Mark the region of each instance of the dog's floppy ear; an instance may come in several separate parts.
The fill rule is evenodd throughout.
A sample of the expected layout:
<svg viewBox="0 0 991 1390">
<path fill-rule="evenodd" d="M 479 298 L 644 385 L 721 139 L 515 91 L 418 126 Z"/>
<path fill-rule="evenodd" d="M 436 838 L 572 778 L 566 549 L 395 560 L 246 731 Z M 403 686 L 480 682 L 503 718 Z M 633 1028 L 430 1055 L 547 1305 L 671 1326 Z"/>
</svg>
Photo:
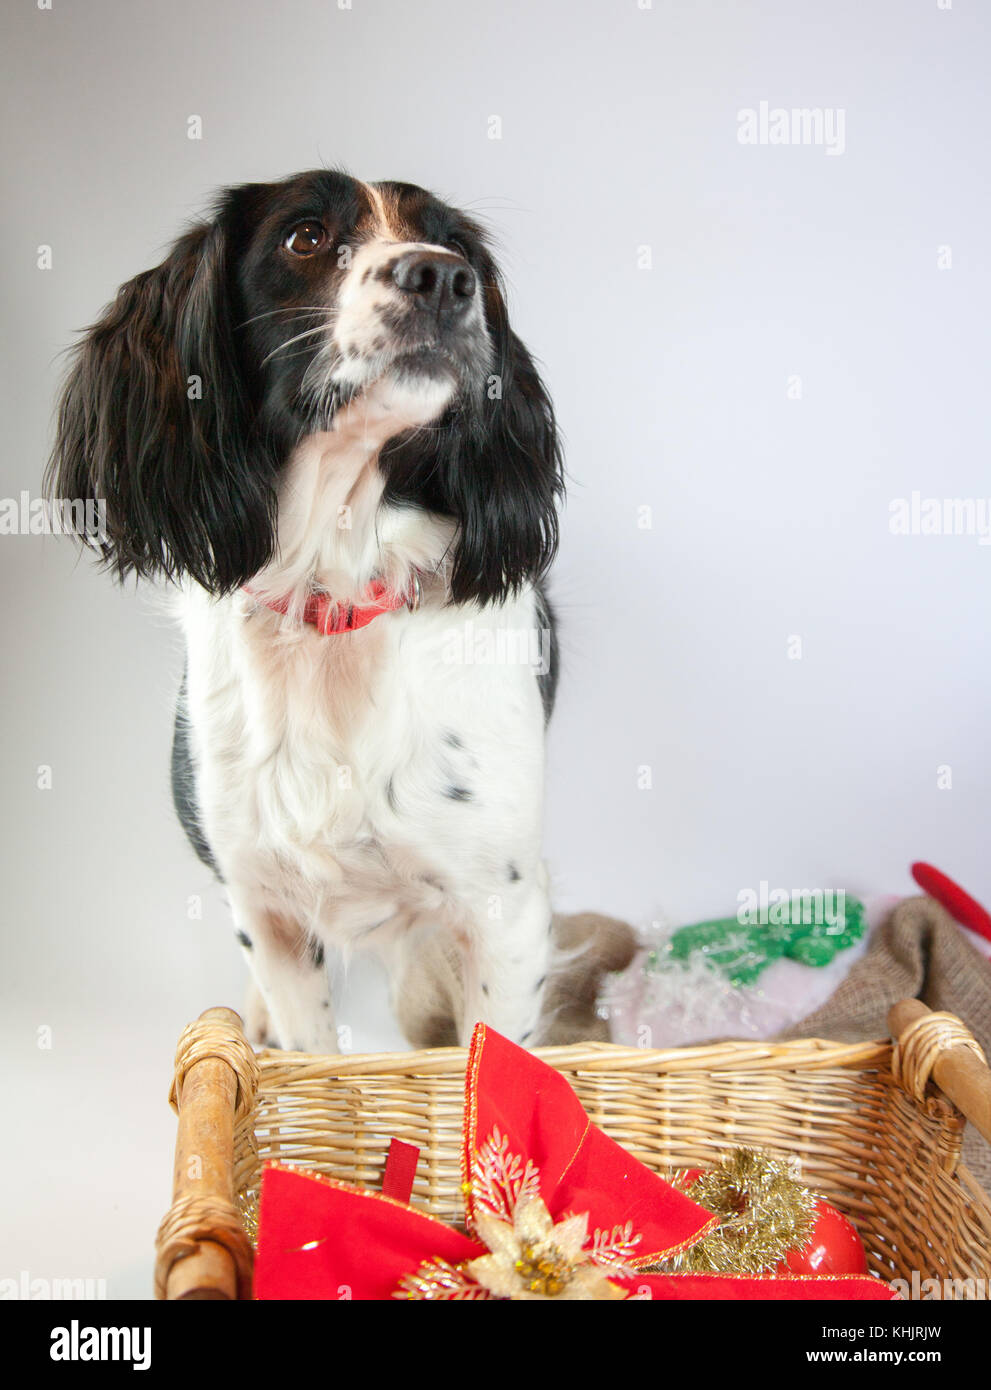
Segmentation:
<svg viewBox="0 0 991 1390">
<path fill-rule="evenodd" d="M 458 536 L 451 558 L 450 592 L 454 603 L 503 601 L 524 583 L 538 580 L 554 556 L 558 539 L 557 503 L 563 492 L 562 457 L 552 404 L 528 351 L 510 327 L 497 268 L 486 251 L 482 269 L 486 319 L 492 346 L 492 362 L 487 382 L 453 405 L 439 425 L 398 439 L 382 452 L 392 500 L 422 503 L 458 521 Z"/>
<path fill-rule="evenodd" d="M 452 596 L 456 602 L 502 600 L 526 582 L 538 580 L 554 557 L 558 541 L 557 504 L 563 492 L 562 456 L 552 403 L 529 352 L 510 327 L 498 275 L 493 264 L 486 278 L 486 317 L 494 347 L 493 365 L 483 400 L 473 413 L 464 457 L 455 461 L 448 474 L 448 486 L 460 530 L 451 577 Z"/>
<path fill-rule="evenodd" d="M 270 557 L 274 544 L 274 468 L 262 450 L 252 446 L 250 417 L 233 335 L 230 275 L 224 234 L 220 221 L 198 225 L 178 240 L 163 264 L 130 280 L 79 344 L 59 402 L 55 444 L 45 477 L 49 496 L 102 503 L 103 532 L 96 544 L 106 564 L 119 575 L 189 577 L 219 594 L 247 581 Z"/>
</svg>

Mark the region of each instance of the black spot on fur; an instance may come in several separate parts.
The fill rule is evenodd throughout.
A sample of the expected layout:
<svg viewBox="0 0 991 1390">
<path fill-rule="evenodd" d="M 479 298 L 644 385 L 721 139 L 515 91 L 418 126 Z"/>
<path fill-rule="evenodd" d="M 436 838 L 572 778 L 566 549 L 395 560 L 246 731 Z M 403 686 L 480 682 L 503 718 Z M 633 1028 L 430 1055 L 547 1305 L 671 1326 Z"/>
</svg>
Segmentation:
<svg viewBox="0 0 991 1390">
<path fill-rule="evenodd" d="M 458 786 L 452 785 L 445 788 L 444 795 L 450 799 L 462 802 L 470 801 L 474 799 L 474 793 L 469 789 Z"/>
<path fill-rule="evenodd" d="M 517 882 L 521 879 L 521 875 L 515 864 L 511 863 L 508 866 L 508 877 L 510 882 Z"/>
<path fill-rule="evenodd" d="M 547 976 L 543 975 L 540 979 L 535 986 L 535 992 L 540 992 L 546 982 Z"/>
<path fill-rule="evenodd" d="M 397 804 L 395 795 L 394 778 L 390 776 L 386 785 L 386 796 L 389 807 L 395 812 L 397 809 Z"/>
<path fill-rule="evenodd" d="M 323 943 L 313 940 L 308 943 L 308 953 L 314 968 L 320 968 L 324 966 L 325 962 L 325 949 Z"/>
<path fill-rule="evenodd" d="M 249 950 L 253 949 L 253 944 L 251 940 L 244 931 L 238 930 L 236 933 L 237 939 L 243 948 Z"/>
<path fill-rule="evenodd" d="M 452 731 L 446 731 L 443 737 L 446 744 L 451 747 L 457 749 L 463 747 L 463 743 L 460 737 Z"/>
</svg>

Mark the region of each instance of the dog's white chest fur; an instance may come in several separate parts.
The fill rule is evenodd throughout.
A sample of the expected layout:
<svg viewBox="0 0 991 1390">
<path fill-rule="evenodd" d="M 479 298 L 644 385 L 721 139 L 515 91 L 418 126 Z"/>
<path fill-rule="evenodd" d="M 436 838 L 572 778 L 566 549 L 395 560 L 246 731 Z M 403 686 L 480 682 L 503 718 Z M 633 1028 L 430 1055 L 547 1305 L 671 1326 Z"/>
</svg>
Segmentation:
<svg viewBox="0 0 991 1390">
<path fill-rule="evenodd" d="M 288 631 L 282 619 L 242 595 L 215 602 L 197 590 L 186 598 L 185 621 L 189 656 L 188 707 L 203 826 L 225 878 L 271 886 L 273 870 L 310 930 L 330 931 L 342 941 L 374 925 L 341 906 L 374 889 L 408 908 L 436 897 L 424 877 L 462 891 L 509 870 L 515 852 L 521 874 L 538 841 L 543 748 L 543 715 L 535 669 L 524 661 L 536 620 L 532 593 L 508 605 L 485 609 L 441 608 L 384 615 L 356 634 L 323 636 L 311 627 Z"/>
<path fill-rule="evenodd" d="M 217 601 L 195 589 L 186 595 L 183 615 L 188 647 L 187 705 L 200 815 L 240 926 L 257 950 L 257 937 L 282 934 L 286 951 L 299 957 L 310 940 L 341 949 L 372 948 L 399 958 L 425 933 L 441 930 L 471 953 L 479 921 L 490 923 L 494 947 L 505 923 L 550 917 L 539 851 L 543 764 L 543 712 L 537 676 L 541 650 L 535 596 L 531 591 L 502 606 L 434 607 L 385 614 L 354 634 L 322 636 L 311 626 L 288 628 L 283 618 L 242 594 Z M 301 1018 L 293 1025 L 307 1048 L 321 1044 Z M 476 989 L 488 993 L 482 970 Z"/>
</svg>

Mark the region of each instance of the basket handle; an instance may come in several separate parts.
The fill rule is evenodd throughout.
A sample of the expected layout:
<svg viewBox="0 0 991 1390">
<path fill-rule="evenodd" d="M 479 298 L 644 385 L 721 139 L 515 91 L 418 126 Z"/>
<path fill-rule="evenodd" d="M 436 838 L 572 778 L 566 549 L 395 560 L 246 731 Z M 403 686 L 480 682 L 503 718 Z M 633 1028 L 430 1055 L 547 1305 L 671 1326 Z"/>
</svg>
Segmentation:
<svg viewBox="0 0 991 1390">
<path fill-rule="evenodd" d="M 251 1111 L 257 1087 L 258 1069 L 254 1053 L 246 1039 L 240 1017 L 231 1009 L 211 1008 L 185 1029 L 178 1043 L 170 1101 L 178 1114 L 172 1206 L 160 1226 L 156 1242 L 155 1296 L 172 1300 L 215 1299 L 250 1298 L 253 1251 L 234 1203 L 233 1161 L 235 1121 Z"/>
<path fill-rule="evenodd" d="M 893 1005 L 888 1014 L 889 1029 L 896 1043 L 892 1066 L 897 1080 L 912 1094 L 921 1099 L 930 1074 L 941 1090 L 985 1138 L 991 1143 L 991 1073 L 983 1052 L 968 1029 L 953 1014 L 931 1011 L 917 998 L 907 998 Z"/>
</svg>

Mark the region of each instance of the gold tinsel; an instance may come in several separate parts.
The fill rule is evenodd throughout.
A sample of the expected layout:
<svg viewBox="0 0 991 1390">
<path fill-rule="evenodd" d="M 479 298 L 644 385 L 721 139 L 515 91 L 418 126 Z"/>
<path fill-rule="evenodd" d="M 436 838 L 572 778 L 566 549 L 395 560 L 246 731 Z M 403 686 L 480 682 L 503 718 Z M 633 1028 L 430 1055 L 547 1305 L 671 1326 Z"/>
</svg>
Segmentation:
<svg viewBox="0 0 991 1390">
<path fill-rule="evenodd" d="M 786 1163 L 751 1149 L 740 1148 L 731 1152 L 720 1164 L 689 1182 L 684 1172 L 673 1180 L 691 1199 L 721 1218 L 718 1228 L 666 1264 L 669 1271 L 753 1275 L 771 1271 L 791 1249 L 801 1249 L 808 1241 L 816 1221 L 816 1196 L 791 1176 Z"/>
<path fill-rule="evenodd" d="M 243 1227 L 253 1247 L 257 1247 L 258 1233 L 259 1195 L 257 1191 L 238 1192 L 236 1199 L 236 1203 Z"/>
</svg>

